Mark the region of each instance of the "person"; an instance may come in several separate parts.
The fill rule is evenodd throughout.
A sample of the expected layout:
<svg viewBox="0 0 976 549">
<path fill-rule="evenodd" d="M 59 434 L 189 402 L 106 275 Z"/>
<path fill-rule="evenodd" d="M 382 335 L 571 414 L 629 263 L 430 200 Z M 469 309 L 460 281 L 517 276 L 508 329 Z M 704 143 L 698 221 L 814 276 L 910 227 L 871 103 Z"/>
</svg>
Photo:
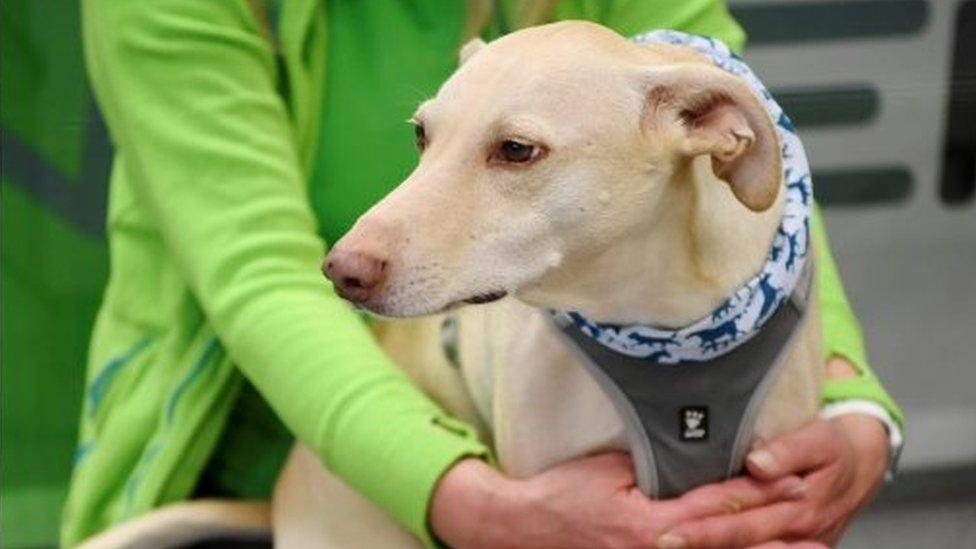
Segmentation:
<svg viewBox="0 0 976 549">
<path fill-rule="evenodd" d="M 818 217 L 816 224 L 826 359 L 832 376 L 822 395 L 828 416 L 749 455 L 748 476 L 701 488 L 672 501 L 650 501 L 638 494 L 627 457 L 613 454 L 579 459 L 530 479 L 510 479 L 488 465 L 489 451 L 469 427 L 443 413 L 402 374 L 372 339 L 365 321 L 339 299 L 318 272 L 327 242 L 335 242 L 362 212 L 399 182 L 416 161 L 406 117 L 455 67 L 464 29 L 478 29 L 489 39 L 530 20 L 588 18 L 628 35 L 665 27 L 718 37 L 739 50 L 745 37 L 720 0 L 508 2 L 410 0 L 146 1 L 82 0 L 85 55 L 91 82 L 115 146 L 108 219 L 112 271 L 92 337 L 78 451 L 62 523 L 62 541 L 67 546 L 165 503 L 195 497 L 267 498 L 294 435 L 314 451 L 324 464 L 427 543 L 461 546 L 540 545 L 569 547 L 631 544 L 669 547 L 755 545 L 782 539 L 833 542 L 879 484 L 888 463 L 889 439 L 900 434 L 901 413 L 870 371 L 858 326 L 845 297 Z M 793 481 L 790 498 L 773 489 L 785 479 Z"/>
</svg>

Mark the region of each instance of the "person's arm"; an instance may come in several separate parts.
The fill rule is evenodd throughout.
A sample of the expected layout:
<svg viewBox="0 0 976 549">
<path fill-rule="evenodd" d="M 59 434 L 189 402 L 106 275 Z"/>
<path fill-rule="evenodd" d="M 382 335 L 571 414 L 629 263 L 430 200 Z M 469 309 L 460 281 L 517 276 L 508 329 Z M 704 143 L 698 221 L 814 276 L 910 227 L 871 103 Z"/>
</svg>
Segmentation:
<svg viewBox="0 0 976 549">
<path fill-rule="evenodd" d="M 432 543 L 427 526 L 428 500 L 443 472 L 464 456 L 485 456 L 486 450 L 469 428 L 444 415 L 391 363 L 353 311 L 335 295 L 318 270 L 324 250 L 309 203 L 286 107 L 275 88 L 276 65 L 272 50 L 261 34 L 245 1 L 153 0 L 87 0 L 82 4 L 86 55 L 92 83 L 124 168 L 138 200 L 148 205 L 163 239 L 228 353 L 298 438 L 314 449 L 328 467 L 419 536 Z"/>
<path fill-rule="evenodd" d="M 850 413 L 869 415 L 883 422 L 889 435 L 892 459 L 896 458 L 902 442 L 903 412 L 880 383 L 869 364 L 860 325 L 848 301 L 835 263 L 830 250 L 828 237 L 819 208 L 815 208 L 812 222 L 813 238 L 818 266 L 824 357 L 830 373 L 823 389 L 822 398 L 824 406 L 821 415 L 827 419 Z"/>
</svg>

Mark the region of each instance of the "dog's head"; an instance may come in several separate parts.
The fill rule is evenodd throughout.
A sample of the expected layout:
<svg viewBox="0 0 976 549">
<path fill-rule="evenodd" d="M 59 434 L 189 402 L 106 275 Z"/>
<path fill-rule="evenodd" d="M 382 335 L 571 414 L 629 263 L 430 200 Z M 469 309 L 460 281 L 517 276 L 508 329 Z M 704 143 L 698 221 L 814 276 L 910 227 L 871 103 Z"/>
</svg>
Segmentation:
<svg viewBox="0 0 976 549">
<path fill-rule="evenodd" d="M 368 211 L 330 253 L 323 268 L 341 295 L 381 315 L 410 316 L 442 311 L 458 304 L 487 302 L 511 293 L 540 306 L 556 306 L 576 273 L 616 243 L 655 232 L 657 222 L 686 183 L 695 159 L 706 158 L 720 185 L 741 207 L 760 212 L 773 205 L 780 186 L 779 147 L 772 122 L 747 85 L 683 47 L 641 47 L 602 27 L 588 23 L 568 22 L 522 30 L 487 45 L 475 41 L 462 49 L 462 65 L 432 99 L 420 105 L 413 118 L 421 158 L 414 172 L 383 200 Z"/>
</svg>

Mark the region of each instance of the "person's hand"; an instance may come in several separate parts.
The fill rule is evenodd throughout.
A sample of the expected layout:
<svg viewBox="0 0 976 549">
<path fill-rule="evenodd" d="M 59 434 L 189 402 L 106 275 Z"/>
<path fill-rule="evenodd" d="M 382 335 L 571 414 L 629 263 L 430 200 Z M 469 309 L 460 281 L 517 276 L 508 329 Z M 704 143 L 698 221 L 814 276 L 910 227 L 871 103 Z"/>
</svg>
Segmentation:
<svg viewBox="0 0 976 549">
<path fill-rule="evenodd" d="M 461 461 L 446 473 L 435 490 L 430 509 L 430 523 L 434 533 L 448 545 L 458 548 L 598 548 L 654 547 L 655 541 L 666 529 L 683 522 L 741 511 L 791 500 L 801 495 L 802 482 L 796 476 L 784 475 L 769 483 L 744 477 L 696 489 L 679 498 L 665 501 L 650 501 L 636 488 L 632 461 L 627 454 L 612 453 L 572 460 L 531 478 L 522 480 L 509 479 L 482 462 L 472 459 Z"/>
<path fill-rule="evenodd" d="M 686 522 L 667 533 L 658 543 L 662 549 L 682 548 L 779 547 L 777 540 L 811 540 L 834 546 L 857 511 L 867 504 L 882 482 L 888 459 L 888 439 L 884 426 L 874 417 L 857 414 L 848 414 L 829 421 L 817 420 L 795 432 L 784 435 L 749 454 L 746 461 L 748 472 L 756 478 L 767 482 L 791 475 L 800 475 L 804 482 L 805 494 L 801 500 L 776 503 L 736 514 Z M 776 542 L 771 545 L 761 545 L 771 541 Z"/>
</svg>

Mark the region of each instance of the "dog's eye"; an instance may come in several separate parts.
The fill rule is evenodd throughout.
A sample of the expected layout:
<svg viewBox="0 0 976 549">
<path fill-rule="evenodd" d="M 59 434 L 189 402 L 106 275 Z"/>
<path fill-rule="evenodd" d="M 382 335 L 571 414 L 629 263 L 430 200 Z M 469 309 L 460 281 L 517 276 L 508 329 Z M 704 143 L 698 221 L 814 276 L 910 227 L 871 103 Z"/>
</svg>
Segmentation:
<svg viewBox="0 0 976 549">
<path fill-rule="evenodd" d="M 510 163 L 525 163 L 533 160 L 537 158 L 540 150 L 539 147 L 513 140 L 505 140 L 499 146 L 496 155 L 499 160 Z"/>
<path fill-rule="evenodd" d="M 415 124 L 415 143 L 418 150 L 422 152 L 426 148 L 427 144 L 427 138 L 426 133 L 424 127 L 420 124 Z"/>
</svg>

